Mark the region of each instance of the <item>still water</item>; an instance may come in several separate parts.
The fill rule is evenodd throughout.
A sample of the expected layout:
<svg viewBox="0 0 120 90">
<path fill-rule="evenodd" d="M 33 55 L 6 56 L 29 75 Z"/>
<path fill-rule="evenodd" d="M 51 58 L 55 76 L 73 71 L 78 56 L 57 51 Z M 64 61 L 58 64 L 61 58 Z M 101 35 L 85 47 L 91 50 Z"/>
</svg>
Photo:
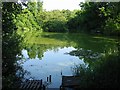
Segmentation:
<svg viewBox="0 0 120 90">
<path fill-rule="evenodd" d="M 57 51 L 51 50 L 47 50 L 43 55 L 42 59 L 39 59 L 37 55 L 36 56 L 35 58 L 31 59 L 30 59 L 28 54 L 27 51 L 28 50 L 23 49 L 22 52 L 23 58 L 26 59 L 24 62 L 22 61 L 18 63 L 20 63 L 23 62 L 22 67 L 30 73 L 26 75 L 25 76 L 26 80 L 27 79 L 31 78 L 37 80 L 43 79 L 43 81 L 47 81 L 47 78 L 50 74 L 52 77 L 52 83 L 48 86 L 51 88 L 56 88 L 60 87 L 61 83 L 62 75 L 67 76 L 71 76 L 73 75 L 72 68 L 75 65 L 80 64 L 84 64 L 84 61 L 75 56 L 71 56 L 71 55 L 65 53 L 68 53 L 73 50 L 77 50 L 75 48 L 71 47 L 65 47 L 63 48 L 57 48 Z"/>
<path fill-rule="evenodd" d="M 95 60 L 101 57 L 105 57 L 107 55 L 111 54 L 116 53 L 117 49 L 117 47 L 114 39 L 98 37 L 93 37 L 86 35 L 70 34 L 72 35 L 66 34 L 47 34 L 49 33 L 34 37 L 30 37 L 32 38 L 25 41 L 27 41 L 27 45 L 21 50 L 21 56 L 18 55 L 17 57 L 21 57 L 21 59 L 19 59 L 17 63 L 22 66 L 23 69 L 27 72 L 24 76 L 24 79 L 29 79 L 40 80 L 42 79 L 44 83 L 47 81 L 47 76 L 48 78 L 50 74 L 52 77 L 52 81 L 48 87 L 51 88 L 59 88 L 61 84 L 62 76 L 70 76 L 74 75 L 74 71 L 73 69 L 75 65 L 81 65 L 79 64 L 87 65 L 91 65 L 96 62 L 95 61 Z"/>
</svg>

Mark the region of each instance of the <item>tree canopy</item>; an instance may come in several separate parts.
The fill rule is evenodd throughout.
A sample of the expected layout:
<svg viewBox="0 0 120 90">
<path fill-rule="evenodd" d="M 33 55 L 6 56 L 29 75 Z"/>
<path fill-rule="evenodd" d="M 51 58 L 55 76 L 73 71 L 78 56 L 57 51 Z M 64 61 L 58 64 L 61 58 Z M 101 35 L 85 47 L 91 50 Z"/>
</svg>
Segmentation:
<svg viewBox="0 0 120 90">
<path fill-rule="evenodd" d="M 119 35 L 120 33 L 120 25 L 119 21 L 120 13 L 119 6 L 120 8 L 120 2 L 90 2 L 80 3 L 81 10 L 76 10 L 72 11 L 68 10 L 57 10 L 47 11 L 43 10 L 42 3 L 43 2 L 29 2 L 25 5 L 28 7 L 22 10 L 22 13 L 17 16 L 16 24 L 18 28 L 19 32 L 35 31 L 36 30 L 42 32 L 79 32 L 96 33 L 107 35 Z"/>
<path fill-rule="evenodd" d="M 32 36 L 36 37 L 40 36 L 41 33 L 48 32 L 57 32 L 62 33 L 60 32 L 69 33 L 79 33 L 98 34 L 103 35 L 114 36 L 118 37 L 120 34 L 120 11 L 119 6 L 120 8 L 120 2 L 90 2 L 80 3 L 81 10 L 72 10 L 74 11 L 66 10 L 57 10 L 47 11 L 43 9 L 43 2 L 38 1 L 40 2 L 26 2 L 28 3 L 20 2 L 22 3 L 14 2 L 2 2 L 2 69 L 3 89 L 4 87 L 11 88 L 9 87 L 14 87 L 14 82 L 18 80 L 23 76 L 24 72 L 20 66 L 15 64 L 16 63 L 18 58 L 15 55 L 20 54 L 21 48 L 24 43 L 29 40 Z M 117 71 L 118 70 L 116 70 L 119 63 L 118 59 L 120 58 L 119 55 L 111 55 L 110 57 L 104 58 L 102 59 L 106 60 L 104 65 L 103 66 L 100 62 L 99 66 L 96 66 L 99 64 L 95 64 L 95 68 L 83 69 L 87 72 L 82 71 L 83 73 L 82 79 L 86 79 L 85 80 L 81 80 L 81 87 L 88 86 L 88 87 L 93 86 L 99 87 L 99 83 L 100 84 L 104 87 L 111 86 L 112 88 L 112 83 L 111 81 L 115 81 L 113 87 L 117 86 L 118 87 L 119 87 L 117 82 L 116 84 L 116 80 L 118 83 L 116 76 L 119 75 L 118 72 L 116 73 L 117 75 L 113 75 L 115 74 L 110 71 L 104 77 L 98 76 L 101 75 L 99 74 L 104 75 L 103 67 L 104 69 L 105 67 L 105 71 L 109 70 L 108 67 L 112 68 L 110 67 L 112 63 L 109 63 L 108 58 L 112 62 L 115 67 L 113 67 L 113 71 Z M 37 56 L 41 58 L 43 53 L 47 48 L 48 47 L 53 48 L 48 45 L 47 47 L 43 47 L 44 45 L 40 47 L 34 47 L 30 46 L 30 47 L 33 52 L 28 51 L 28 54 L 32 57 L 30 58 L 35 57 L 36 52 L 34 51 L 40 48 L 43 49 L 43 52 L 39 52 L 37 53 L 41 53 Z M 93 77 L 95 82 L 95 83 L 88 82 L 86 85 L 84 81 L 88 79 L 93 80 Z M 17 77 L 16 72 L 19 68 L 20 70 L 21 74 L 19 78 Z M 69 39 L 74 41 L 75 42 L 80 42 L 78 37 L 77 38 Z M 106 81 L 108 81 L 111 76 L 112 75 L 110 75 L 107 79 L 108 74 L 111 74 L 114 76 L 108 83 Z M 77 50 L 73 52 L 71 52 L 71 54 L 75 54 L 75 52 L 80 52 L 82 51 L 81 50 Z M 65 37 L 64 35 L 64 39 L 67 39 L 67 33 Z M 82 38 L 83 42 L 87 38 Z M 84 52 L 88 53 L 88 51 L 84 50 L 82 50 Z M 110 50 L 111 52 L 115 52 L 115 50 Z M 104 83 L 109 84 L 104 86 L 103 83 Z M 92 73 L 91 70 L 95 70 Z M 98 81 L 100 77 L 101 81 Z M 118 49 L 118 53 L 119 53 L 119 47 Z M 54 37 L 54 35 L 52 36 L 50 37 Z M 113 61 L 115 58 L 115 62 Z M 105 82 L 104 78 L 106 78 Z M 109 46 L 104 46 L 107 47 Z"/>
</svg>

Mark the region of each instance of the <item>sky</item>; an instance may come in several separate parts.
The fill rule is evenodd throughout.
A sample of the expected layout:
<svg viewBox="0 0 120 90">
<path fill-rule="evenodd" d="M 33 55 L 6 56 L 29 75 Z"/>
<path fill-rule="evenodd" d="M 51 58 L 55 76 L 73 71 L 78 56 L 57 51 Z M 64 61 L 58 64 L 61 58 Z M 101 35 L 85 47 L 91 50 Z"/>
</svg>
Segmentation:
<svg viewBox="0 0 120 90">
<path fill-rule="evenodd" d="M 58 9 L 60 10 L 65 9 L 73 10 L 76 9 L 80 9 L 79 3 L 85 1 L 83 0 L 42 0 L 43 2 L 43 9 L 46 9 L 48 11 Z"/>
</svg>

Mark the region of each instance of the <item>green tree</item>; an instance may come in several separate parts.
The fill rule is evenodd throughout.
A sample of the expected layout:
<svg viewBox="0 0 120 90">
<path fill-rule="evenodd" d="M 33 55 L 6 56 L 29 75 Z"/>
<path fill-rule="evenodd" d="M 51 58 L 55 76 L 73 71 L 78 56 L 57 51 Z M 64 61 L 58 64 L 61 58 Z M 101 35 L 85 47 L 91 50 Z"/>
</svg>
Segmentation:
<svg viewBox="0 0 120 90">
<path fill-rule="evenodd" d="M 43 29 L 44 31 L 53 32 L 67 32 L 68 31 L 66 23 L 67 23 L 67 20 L 68 16 L 66 16 L 65 11 L 63 14 L 63 11 L 58 10 L 54 10 L 52 11 L 46 12 L 46 16 L 44 17 L 46 17 L 44 21 Z"/>
<path fill-rule="evenodd" d="M 16 18 L 17 18 L 15 21 L 15 23 L 18 29 L 17 32 L 18 34 L 25 38 L 28 36 L 31 36 L 36 35 L 37 32 L 40 33 L 42 32 L 42 26 L 43 22 L 42 18 L 44 18 L 40 16 L 44 15 L 42 13 L 42 2 L 29 2 L 26 4 L 26 8 L 23 9 L 20 15 L 19 13 Z"/>
<path fill-rule="evenodd" d="M 14 20 L 16 16 L 16 15 L 20 13 L 22 8 L 20 4 L 13 2 L 2 2 L 2 87 L 5 88 L 11 88 L 15 87 L 16 81 L 19 81 L 20 79 L 21 78 L 16 76 L 16 71 L 19 70 L 20 70 L 21 72 L 22 68 L 18 66 L 20 65 L 15 64 L 16 60 L 16 56 L 19 52 L 20 54 L 20 46 L 21 38 L 16 32 L 17 29 L 15 23 L 14 24 Z M 16 86 L 17 88 L 18 83 Z"/>
<path fill-rule="evenodd" d="M 80 3 L 81 9 L 80 11 L 76 12 L 76 16 L 70 19 L 67 24 L 68 24 L 68 28 L 69 28 L 71 32 L 75 32 L 76 30 L 82 32 L 80 31 L 91 33 L 99 33 L 109 35 L 119 35 L 119 17 L 120 9 L 119 11 L 120 3 L 120 2 L 86 2 L 84 3 Z"/>
</svg>

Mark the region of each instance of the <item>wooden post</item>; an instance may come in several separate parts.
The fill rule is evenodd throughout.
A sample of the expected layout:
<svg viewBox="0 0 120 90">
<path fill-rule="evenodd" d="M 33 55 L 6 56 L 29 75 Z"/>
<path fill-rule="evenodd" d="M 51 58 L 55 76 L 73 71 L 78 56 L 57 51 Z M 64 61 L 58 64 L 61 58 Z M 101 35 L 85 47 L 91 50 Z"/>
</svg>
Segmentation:
<svg viewBox="0 0 120 90">
<path fill-rule="evenodd" d="M 41 82 L 40 83 L 42 87 L 42 79 L 40 80 Z"/>
<path fill-rule="evenodd" d="M 49 75 L 49 82 L 51 82 L 51 75 Z"/>
<path fill-rule="evenodd" d="M 47 83 L 48 81 L 48 76 L 47 78 Z"/>
<path fill-rule="evenodd" d="M 43 85 L 43 90 L 45 90 L 45 85 Z"/>
<path fill-rule="evenodd" d="M 61 74 L 62 76 L 62 72 L 61 70 Z"/>
</svg>

